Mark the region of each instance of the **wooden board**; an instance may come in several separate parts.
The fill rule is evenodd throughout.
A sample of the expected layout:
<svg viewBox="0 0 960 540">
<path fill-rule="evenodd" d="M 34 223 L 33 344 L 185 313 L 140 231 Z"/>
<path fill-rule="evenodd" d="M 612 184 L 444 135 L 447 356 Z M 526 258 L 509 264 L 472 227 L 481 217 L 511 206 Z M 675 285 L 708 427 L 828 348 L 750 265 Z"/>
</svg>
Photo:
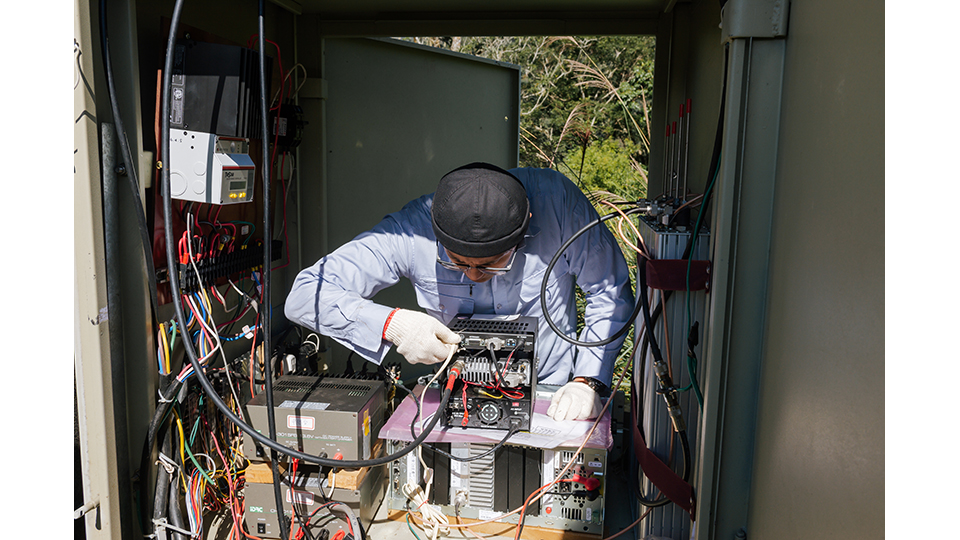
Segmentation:
<svg viewBox="0 0 960 540">
<path fill-rule="evenodd" d="M 545 528 L 528 525 L 524 525 L 522 536 L 526 540 L 601 540 L 602 535 L 571 531 Z M 490 522 L 471 527 L 474 532 L 511 538 L 515 536 L 517 524 L 497 522 Z M 406 522 L 407 511 L 400 510 L 388 510 L 387 516 L 389 520 Z M 460 518 L 460 522 L 464 524 L 477 523 L 481 521 L 467 518 Z M 459 529 L 451 529 L 451 537 L 460 535 Z M 416 523 L 416 513 L 411 513 L 411 522 Z M 455 518 L 451 518 L 451 523 L 455 522 Z M 466 532 L 462 536 L 467 537 Z"/>
<path fill-rule="evenodd" d="M 358 490 L 364 478 L 371 469 L 368 467 L 357 469 L 342 469 L 334 473 L 332 472 L 328 474 L 328 482 L 338 489 Z M 383 446 L 383 440 L 378 440 L 373 448 L 372 454 L 374 458 L 378 457 L 382 454 Z"/>
<path fill-rule="evenodd" d="M 272 484 L 273 480 L 273 476 L 270 462 L 251 462 L 245 471 L 245 479 L 247 483 Z M 281 473 L 286 472 L 286 467 L 284 463 L 280 463 L 279 466 Z"/>
</svg>

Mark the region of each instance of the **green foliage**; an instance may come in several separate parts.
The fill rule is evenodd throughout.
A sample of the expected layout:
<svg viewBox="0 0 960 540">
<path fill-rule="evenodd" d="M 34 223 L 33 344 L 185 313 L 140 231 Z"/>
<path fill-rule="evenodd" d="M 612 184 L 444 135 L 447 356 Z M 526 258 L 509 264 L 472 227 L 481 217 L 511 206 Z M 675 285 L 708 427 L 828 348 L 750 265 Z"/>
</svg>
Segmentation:
<svg viewBox="0 0 960 540">
<path fill-rule="evenodd" d="M 556 168 L 565 174 L 572 172 L 563 165 L 572 153 L 580 154 L 583 146 L 609 140 L 622 141 L 623 149 L 632 161 L 635 168 L 645 180 L 650 138 L 649 115 L 653 86 L 654 38 L 649 36 L 614 36 L 592 37 L 570 36 L 504 36 L 498 37 L 464 37 L 406 38 L 419 43 L 514 64 L 521 67 L 520 166 Z"/>
<path fill-rule="evenodd" d="M 567 176 L 574 180 L 584 193 L 612 194 L 624 200 L 635 200 L 646 196 L 646 181 L 643 171 L 637 168 L 631 157 L 637 150 L 633 142 L 614 139 L 611 138 L 582 148 L 565 156 L 562 167 L 568 171 Z"/>
</svg>

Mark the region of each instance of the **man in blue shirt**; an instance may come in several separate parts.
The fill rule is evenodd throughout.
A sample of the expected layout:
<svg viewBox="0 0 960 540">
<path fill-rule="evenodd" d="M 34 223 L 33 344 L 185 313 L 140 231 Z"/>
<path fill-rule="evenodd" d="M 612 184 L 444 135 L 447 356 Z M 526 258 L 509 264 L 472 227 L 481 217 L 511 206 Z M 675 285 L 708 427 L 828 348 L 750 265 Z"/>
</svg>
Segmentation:
<svg viewBox="0 0 960 540">
<path fill-rule="evenodd" d="M 547 414 L 558 420 L 594 418 L 601 408 L 598 392 L 611 384 L 613 368 L 623 337 L 601 347 L 578 347 L 558 337 L 543 319 L 540 291 L 546 268 L 563 243 L 599 216 L 582 192 L 564 175 L 549 169 L 515 169 L 507 171 L 486 163 L 475 163 L 453 170 L 442 178 L 435 193 L 421 196 L 303 271 L 297 277 L 284 307 L 287 318 L 331 337 L 371 361 L 379 364 L 392 344 L 410 363 L 441 363 L 460 338 L 445 326 L 458 314 L 486 314 L 535 316 L 539 321 L 537 347 L 539 384 L 564 385 L 555 395 Z M 633 306 L 628 267 L 614 238 L 605 225 L 591 227 L 565 250 L 548 277 L 546 305 L 552 321 L 570 337 L 576 330 L 575 282 L 586 293 L 585 324 L 578 340 L 590 343 L 606 339 L 628 322 Z M 415 288 L 418 303 L 426 313 L 379 305 L 368 299 L 384 288 L 395 284 L 405 276 Z"/>
</svg>

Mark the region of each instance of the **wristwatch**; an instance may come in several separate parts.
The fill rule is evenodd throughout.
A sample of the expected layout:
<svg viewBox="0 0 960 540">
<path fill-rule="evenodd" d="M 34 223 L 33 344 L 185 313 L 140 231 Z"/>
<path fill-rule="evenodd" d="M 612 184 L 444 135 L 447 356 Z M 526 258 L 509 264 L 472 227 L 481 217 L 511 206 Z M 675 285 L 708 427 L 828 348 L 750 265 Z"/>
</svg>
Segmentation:
<svg viewBox="0 0 960 540">
<path fill-rule="evenodd" d="M 593 378 L 587 377 L 578 376 L 573 379 L 574 381 L 584 383 L 592 389 L 599 395 L 604 395 L 607 390 L 607 386 L 599 380 Z"/>
</svg>

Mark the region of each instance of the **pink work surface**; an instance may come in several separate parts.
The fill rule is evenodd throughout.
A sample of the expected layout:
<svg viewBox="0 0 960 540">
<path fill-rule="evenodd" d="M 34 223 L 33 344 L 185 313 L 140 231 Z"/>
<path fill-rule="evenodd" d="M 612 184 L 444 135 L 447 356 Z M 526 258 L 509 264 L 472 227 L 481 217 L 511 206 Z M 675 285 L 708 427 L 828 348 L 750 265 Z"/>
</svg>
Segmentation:
<svg viewBox="0 0 960 540">
<path fill-rule="evenodd" d="M 535 400 L 531 433 L 522 432 L 514 435 L 507 443 L 528 446 L 537 446 L 545 448 L 570 447 L 579 447 L 590 427 L 597 420 L 587 420 L 567 421 L 559 424 L 545 415 L 551 401 L 547 398 Z M 408 395 L 386 422 L 379 434 L 379 439 L 406 441 L 412 441 L 411 425 L 415 424 L 415 433 L 420 434 L 417 406 L 412 395 Z M 438 423 L 426 438 L 426 442 L 435 443 L 497 443 L 507 432 L 503 430 L 452 427 L 444 428 Z M 611 412 L 608 408 L 585 445 L 586 448 L 611 449 L 613 445 L 611 430 Z M 429 388 L 424 398 L 423 425 L 428 425 L 431 417 L 437 410 L 441 396 L 440 389 Z M 557 427 L 568 427 L 581 434 L 566 438 L 562 429 L 553 429 Z M 422 387 L 418 385 L 414 390 L 414 394 L 419 398 Z M 543 443 L 544 438 L 550 438 L 549 442 Z"/>
</svg>

